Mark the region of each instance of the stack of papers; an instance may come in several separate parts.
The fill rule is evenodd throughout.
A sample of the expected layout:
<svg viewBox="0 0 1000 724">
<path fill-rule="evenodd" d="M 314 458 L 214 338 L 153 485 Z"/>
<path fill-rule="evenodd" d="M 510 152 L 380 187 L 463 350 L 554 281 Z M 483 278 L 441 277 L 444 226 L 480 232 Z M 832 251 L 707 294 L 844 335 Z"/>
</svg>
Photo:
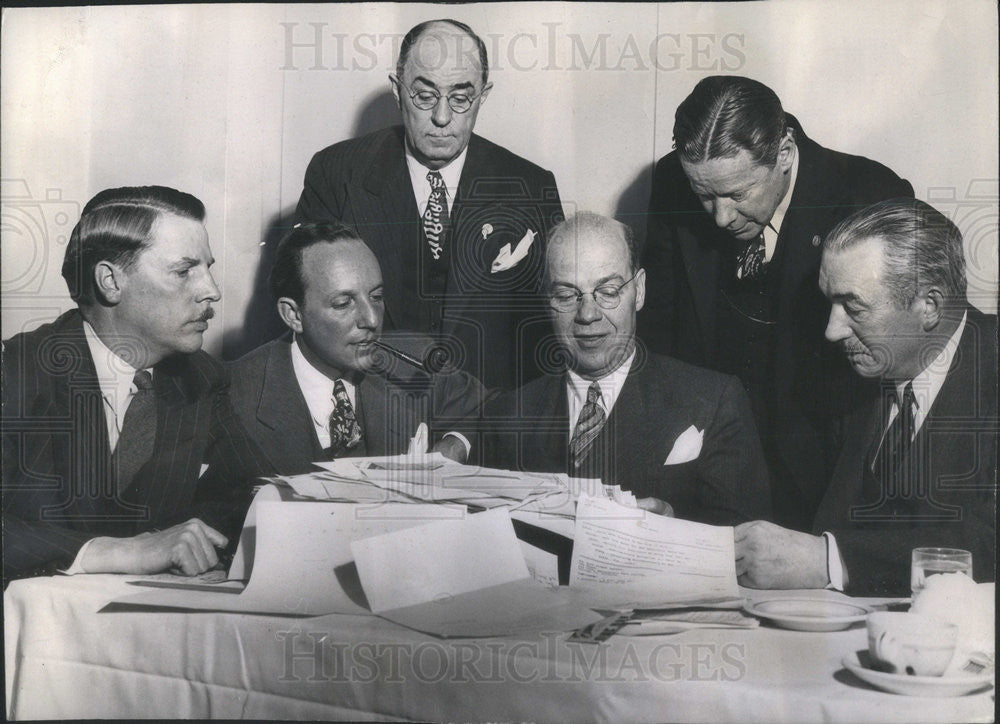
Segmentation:
<svg viewBox="0 0 1000 724">
<path fill-rule="evenodd" d="M 341 613 L 378 615 L 409 627 L 441 636 L 486 636 L 575 629 L 602 619 L 601 609 L 630 610 L 629 625 L 653 632 L 652 624 L 745 626 L 738 612 L 726 609 L 738 601 L 732 528 L 711 526 L 660 516 L 631 506 L 635 503 L 591 481 L 574 481 L 555 475 L 530 475 L 453 465 L 434 460 L 402 465 L 392 459 L 333 462 L 323 473 L 279 479 L 282 486 L 264 485 L 250 509 L 226 583 L 199 581 L 175 584 L 160 579 L 138 582 L 158 589 L 119 600 L 118 604 L 308 616 Z M 558 586 L 555 556 L 516 538 L 513 517 L 554 521 L 574 539 L 569 586 Z M 468 504 L 485 499 L 500 502 L 481 512 L 469 512 Z M 375 490 L 404 496 L 406 502 L 374 496 Z M 672 609 L 671 613 L 639 614 L 638 609 Z M 339 502 L 350 496 L 362 502 Z"/>
</svg>

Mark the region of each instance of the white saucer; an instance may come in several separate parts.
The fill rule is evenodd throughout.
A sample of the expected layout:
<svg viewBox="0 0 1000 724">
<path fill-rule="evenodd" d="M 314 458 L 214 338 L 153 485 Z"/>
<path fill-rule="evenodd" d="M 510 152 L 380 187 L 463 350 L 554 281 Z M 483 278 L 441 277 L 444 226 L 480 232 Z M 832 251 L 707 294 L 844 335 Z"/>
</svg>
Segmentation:
<svg viewBox="0 0 1000 724">
<path fill-rule="evenodd" d="M 749 602 L 744 606 L 744 610 L 752 615 L 769 620 L 784 628 L 803 631 L 835 631 L 845 629 L 857 622 L 862 621 L 873 608 L 861 604 L 817 598 L 776 598 Z"/>
<path fill-rule="evenodd" d="M 863 681 L 885 691 L 906 696 L 937 697 L 955 697 L 964 695 L 994 685 L 995 670 L 987 670 L 978 674 L 958 673 L 940 677 L 926 676 L 916 676 L 878 671 L 862 665 L 857 656 L 843 658 L 842 663 L 849 671 Z"/>
</svg>

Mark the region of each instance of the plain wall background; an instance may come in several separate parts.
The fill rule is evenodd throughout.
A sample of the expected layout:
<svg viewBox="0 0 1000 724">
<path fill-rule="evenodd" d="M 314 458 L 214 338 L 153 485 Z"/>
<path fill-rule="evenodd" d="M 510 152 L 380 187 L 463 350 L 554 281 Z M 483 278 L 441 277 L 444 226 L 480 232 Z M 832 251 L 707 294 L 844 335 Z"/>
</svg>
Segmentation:
<svg viewBox="0 0 1000 724">
<path fill-rule="evenodd" d="M 998 258 L 997 11 L 993 2 L 803 2 L 638 4 L 318 5 L 231 5 L 7 9 L 3 12 L 0 99 L 2 106 L 2 337 L 33 327 L 72 306 L 59 272 L 66 240 L 86 200 L 105 187 L 159 183 L 191 192 L 203 200 L 223 298 L 205 348 L 230 359 L 270 336 L 271 301 L 263 294 L 261 260 L 296 203 L 307 163 L 315 151 L 340 140 L 399 121 L 387 81 L 402 36 L 416 22 L 446 15 L 469 23 L 488 43 L 494 89 L 480 113 L 476 132 L 555 172 L 566 212 L 584 208 L 617 216 L 643 235 L 652 164 L 670 150 L 674 109 L 701 77 L 718 73 L 746 74 L 771 86 L 813 139 L 830 148 L 878 159 L 912 182 L 918 195 L 953 217 L 966 236 L 972 302 L 995 312 Z"/>
</svg>

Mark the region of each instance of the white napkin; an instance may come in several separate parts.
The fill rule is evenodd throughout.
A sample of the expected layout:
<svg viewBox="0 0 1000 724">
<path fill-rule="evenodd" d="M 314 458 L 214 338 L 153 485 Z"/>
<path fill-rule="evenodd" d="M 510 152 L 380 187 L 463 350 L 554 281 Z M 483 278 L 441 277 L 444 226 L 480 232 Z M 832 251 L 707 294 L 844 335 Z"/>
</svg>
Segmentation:
<svg viewBox="0 0 1000 724">
<path fill-rule="evenodd" d="M 995 649 L 995 583 L 976 584 L 971 578 L 963 573 L 936 574 L 926 579 L 925 586 L 916 598 L 910 609 L 914 613 L 918 613 L 945 622 L 955 624 L 959 630 L 955 656 L 946 674 L 962 667 L 973 653 L 980 653 L 992 657 Z"/>
</svg>

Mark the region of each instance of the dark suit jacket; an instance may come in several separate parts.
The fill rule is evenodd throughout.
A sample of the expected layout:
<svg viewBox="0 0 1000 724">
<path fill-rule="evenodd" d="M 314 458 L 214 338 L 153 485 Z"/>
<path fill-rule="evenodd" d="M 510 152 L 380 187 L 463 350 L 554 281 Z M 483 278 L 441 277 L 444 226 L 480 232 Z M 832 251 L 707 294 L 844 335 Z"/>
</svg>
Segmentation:
<svg viewBox="0 0 1000 724">
<path fill-rule="evenodd" d="M 639 352 L 595 446 L 603 444 L 608 452 L 601 477 L 605 484 L 617 484 L 639 497 L 654 496 L 671 504 L 677 517 L 715 524 L 730 524 L 770 516 L 770 496 L 768 474 L 745 393 L 737 379 L 699 368 L 665 357 Z M 569 419 L 565 375 L 548 375 L 486 403 L 482 414 L 479 439 L 484 464 L 507 469 L 548 472 L 568 472 Z M 663 465 L 679 436 L 692 425 L 705 434 L 700 455 L 688 463 Z"/>
<path fill-rule="evenodd" d="M 952 547 L 972 551 L 975 581 L 995 580 L 995 534 L 997 451 L 997 319 L 969 308 L 966 328 L 946 379 L 912 444 L 910 469 L 917 472 L 916 480 L 902 481 L 897 492 L 881 490 L 869 467 L 874 441 L 880 437 L 886 423 L 878 402 L 862 405 L 846 418 L 843 443 L 831 483 L 820 507 L 814 525 L 814 532 L 831 531 L 835 536 L 848 573 L 850 593 L 857 595 L 909 595 L 910 553 L 914 547 Z"/>
<path fill-rule="evenodd" d="M 327 458 L 321 447 L 304 397 L 293 371 L 289 339 L 279 339 L 265 344 L 229 365 L 233 380 L 231 396 L 236 415 L 264 452 L 269 462 L 278 473 L 288 475 L 314 471 L 313 462 Z M 364 447 L 359 453 L 373 456 L 404 454 L 420 421 L 428 423 L 434 433 L 436 424 L 443 426 L 438 432 L 448 432 L 449 423 L 463 419 L 482 403 L 482 387 L 473 377 L 461 372 L 429 376 L 400 362 L 391 362 L 384 376 L 369 373 L 356 388 L 357 414 L 363 435 Z M 397 340 L 396 346 L 406 346 Z"/>
<path fill-rule="evenodd" d="M 539 340 L 549 333 L 547 310 L 540 288 L 546 236 L 553 225 L 562 219 L 562 208 L 553 174 L 480 137 L 472 135 L 455 200 L 450 211 L 451 227 L 448 239 L 449 270 L 444 298 L 429 298 L 421 287 L 423 254 L 420 219 L 405 160 L 403 130 L 400 125 L 336 144 L 317 153 L 309 164 L 296 214 L 298 221 L 340 221 L 354 226 L 379 259 L 385 283 L 386 317 L 384 328 L 423 332 L 449 341 L 458 351 L 462 368 L 479 378 L 488 387 L 514 387 L 538 369 L 534 353 Z M 506 243 L 514 248 L 529 229 L 538 233 L 527 258 L 509 270 L 491 274 L 491 264 Z M 484 239 L 484 228 L 488 223 L 493 229 Z"/>
<path fill-rule="evenodd" d="M 837 402 L 844 398 L 844 387 L 859 384 L 840 353 L 823 339 L 830 307 L 818 288 L 818 271 L 824 238 L 837 222 L 859 209 L 883 199 L 914 195 L 911 185 L 884 166 L 871 160 L 827 150 L 807 138 L 796 120 L 789 115 L 799 151 L 798 173 L 790 204 L 779 233 L 778 245 L 783 255 L 777 302 L 777 319 L 772 357 L 772 382 L 766 393 L 767 420 L 757 420 L 774 483 L 774 508 L 779 523 L 808 531 L 834 462 L 824 456 L 829 421 L 838 415 Z M 718 315 L 716 304 L 721 252 L 736 242 L 716 225 L 693 193 L 675 151 L 657 162 L 650 201 L 647 244 L 644 254 L 647 282 L 646 306 L 639 316 L 639 335 L 653 351 L 668 354 L 697 365 L 720 370 L 720 348 L 728 341 L 717 337 Z"/>
<path fill-rule="evenodd" d="M 70 564 L 84 542 L 98 535 L 125 536 L 172 525 L 196 515 L 231 538 L 241 525 L 246 501 L 238 484 L 267 469 L 261 456 L 234 417 L 225 392 L 226 380 L 222 366 L 203 352 L 168 358 L 154 368 L 154 387 L 157 399 L 157 425 L 153 457 L 137 472 L 129 488 L 119 494 L 113 475 L 104 407 L 95 366 L 89 351 L 79 311 L 73 310 L 33 331 L 16 335 L 5 343 L 3 362 L 3 544 L 6 578 L 52 571 Z M 209 467 L 202 477 L 202 464 Z"/>
</svg>

